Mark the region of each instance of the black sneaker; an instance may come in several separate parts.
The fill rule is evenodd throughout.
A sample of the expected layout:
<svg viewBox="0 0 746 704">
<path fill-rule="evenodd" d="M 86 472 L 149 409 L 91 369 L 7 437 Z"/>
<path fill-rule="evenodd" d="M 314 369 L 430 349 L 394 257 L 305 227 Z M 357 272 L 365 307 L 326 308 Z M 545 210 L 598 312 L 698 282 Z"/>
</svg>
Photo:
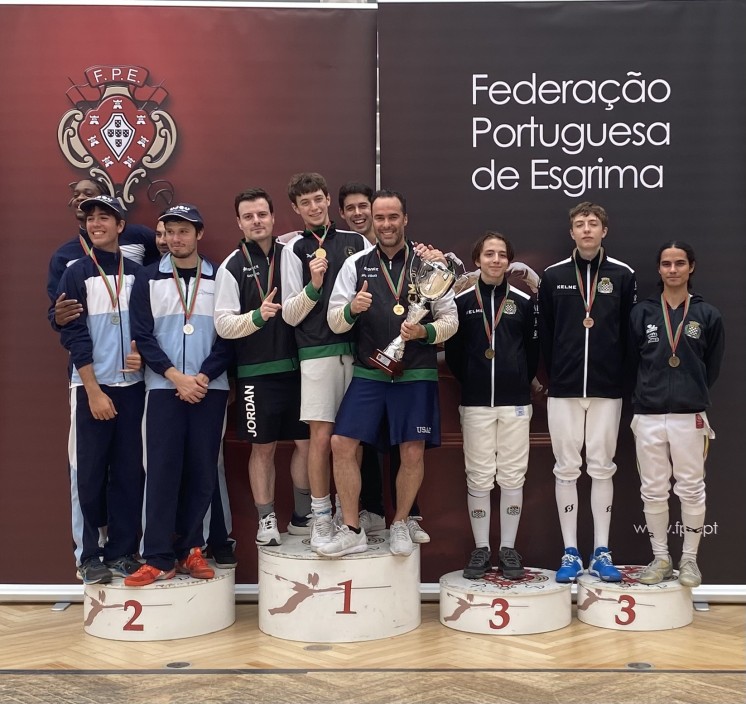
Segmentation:
<svg viewBox="0 0 746 704">
<path fill-rule="evenodd" d="M 292 514 L 291 520 L 287 527 L 287 532 L 291 535 L 310 535 L 311 531 L 311 514 L 304 516 L 300 516 L 294 512 Z"/>
<path fill-rule="evenodd" d="M 467 579 L 479 579 L 483 578 L 487 571 L 491 570 L 491 565 L 490 561 L 491 553 L 488 548 L 478 547 L 471 553 L 468 565 L 463 572 L 463 577 Z"/>
<path fill-rule="evenodd" d="M 505 578 L 513 580 L 522 579 L 525 575 L 525 571 L 522 565 L 522 557 L 514 548 L 499 548 L 498 565 L 500 571 Z"/>
<path fill-rule="evenodd" d="M 91 557 L 78 567 L 78 577 L 86 584 L 95 584 L 99 583 L 103 584 L 110 583 L 112 578 L 111 573 L 105 564 L 101 561 L 99 557 Z"/>
<path fill-rule="evenodd" d="M 214 560 L 216 567 L 223 569 L 234 569 L 237 565 L 237 559 L 236 559 L 232 543 L 227 543 L 219 546 L 209 546 L 210 555 Z"/>
<path fill-rule="evenodd" d="M 106 565 L 114 574 L 124 577 L 126 577 L 134 573 L 143 565 L 132 556 L 123 556 L 114 560 L 106 561 Z"/>
</svg>

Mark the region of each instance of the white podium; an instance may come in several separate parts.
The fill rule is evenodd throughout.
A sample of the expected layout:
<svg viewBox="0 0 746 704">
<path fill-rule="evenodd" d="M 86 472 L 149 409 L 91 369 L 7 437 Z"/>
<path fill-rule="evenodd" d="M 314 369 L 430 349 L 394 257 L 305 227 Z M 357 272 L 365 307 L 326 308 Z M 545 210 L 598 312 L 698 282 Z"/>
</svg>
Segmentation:
<svg viewBox="0 0 746 704">
<path fill-rule="evenodd" d="M 170 580 L 158 581 L 143 587 L 125 587 L 123 578 L 115 577 L 111 584 L 85 584 L 84 607 L 84 631 L 91 635 L 110 640 L 133 641 L 171 640 L 202 635 L 222 630 L 233 624 L 235 620 L 235 571 L 216 569 L 214 579 L 202 580 L 179 574 Z"/>
<path fill-rule="evenodd" d="M 577 615 L 579 620 L 590 625 L 614 630 L 647 631 L 665 630 L 684 627 L 693 621 L 693 607 L 691 589 L 683 586 L 675 579 L 652 585 L 641 584 L 637 578 L 645 566 L 623 565 L 617 566 L 623 575 L 623 581 L 618 583 L 607 583 L 586 573 L 577 579 Z"/>
<path fill-rule="evenodd" d="M 388 530 L 381 534 L 368 536 L 368 552 L 337 558 L 322 558 L 311 550 L 309 537 L 283 534 L 281 546 L 258 547 L 258 620 L 260 630 L 269 635 L 288 640 L 323 643 L 357 642 L 386 638 L 408 632 L 418 627 L 421 621 L 420 600 L 420 555 L 418 545 L 409 557 L 391 555 L 389 549 Z"/>
<path fill-rule="evenodd" d="M 440 622 L 450 628 L 466 632 L 490 635 L 515 635 L 539 633 L 561 629 L 570 624 L 572 615 L 571 588 L 569 584 L 558 584 L 555 580 L 553 571 L 536 568 L 526 568 L 526 574 L 521 580 L 507 580 L 496 571 L 489 571 L 484 578 L 477 580 L 464 579 L 461 571 L 449 573 L 440 578 Z"/>
</svg>

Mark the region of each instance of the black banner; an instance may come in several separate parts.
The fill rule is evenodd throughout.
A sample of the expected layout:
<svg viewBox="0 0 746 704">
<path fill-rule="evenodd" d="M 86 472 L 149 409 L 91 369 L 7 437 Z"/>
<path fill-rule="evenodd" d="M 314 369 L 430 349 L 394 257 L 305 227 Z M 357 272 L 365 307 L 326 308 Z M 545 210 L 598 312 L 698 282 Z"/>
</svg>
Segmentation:
<svg viewBox="0 0 746 704">
<path fill-rule="evenodd" d="M 610 216 L 607 252 L 636 269 L 641 297 L 652 295 L 657 278 L 655 256 L 659 244 L 674 237 L 690 242 L 698 255 L 694 289 L 723 312 L 729 344 L 722 375 L 714 391 L 710 417 L 718 439 L 711 444 L 707 470 L 708 510 L 700 562 L 707 583 L 746 583 L 746 564 L 733 558 L 733 548 L 746 540 L 741 508 L 746 482 L 740 465 L 745 451 L 740 402 L 746 390 L 743 367 L 745 289 L 743 231 L 746 220 L 746 53 L 746 5 L 739 2 L 670 2 L 379 3 L 379 36 L 382 186 L 401 190 L 408 198 L 410 236 L 453 250 L 467 261 L 472 242 L 487 229 L 496 229 L 513 240 L 518 258 L 539 271 L 572 252 L 567 211 L 584 199 L 603 204 Z M 546 410 L 537 407 L 526 500 L 519 540 L 528 562 L 551 567 L 559 558 L 561 543 L 554 499 L 551 453 L 546 451 Z M 612 539 L 617 562 L 646 563 L 650 556 L 627 412 L 620 433 Z M 678 500 L 671 500 L 671 551 L 679 554 L 682 528 L 677 520 Z M 454 468 L 443 474 L 437 462 L 425 481 L 457 487 Z M 590 516 L 581 518 L 581 544 L 589 544 Z M 466 510 L 459 525 L 469 534 Z M 460 556 L 469 544 L 459 541 Z"/>
</svg>

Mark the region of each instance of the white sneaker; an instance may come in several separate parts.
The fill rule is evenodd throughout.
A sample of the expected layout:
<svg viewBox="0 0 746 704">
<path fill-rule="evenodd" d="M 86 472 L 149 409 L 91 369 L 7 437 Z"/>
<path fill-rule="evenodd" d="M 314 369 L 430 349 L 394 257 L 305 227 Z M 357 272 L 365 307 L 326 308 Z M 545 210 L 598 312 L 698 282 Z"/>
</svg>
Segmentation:
<svg viewBox="0 0 746 704">
<path fill-rule="evenodd" d="M 274 512 L 260 519 L 258 531 L 256 537 L 256 544 L 262 546 L 275 546 L 280 545 L 281 541 L 280 534 L 277 527 L 277 520 Z"/>
<path fill-rule="evenodd" d="M 366 534 L 372 534 L 382 532 L 386 527 L 385 519 L 384 517 L 366 510 L 362 510 L 359 514 L 359 526 L 365 530 Z"/>
<path fill-rule="evenodd" d="M 334 534 L 334 527 L 332 522 L 332 518 L 330 514 L 323 514 L 312 519 L 311 536 L 310 541 L 311 549 L 315 549 L 331 541 Z"/>
<path fill-rule="evenodd" d="M 692 588 L 700 586 L 702 581 L 701 573 L 695 561 L 689 558 L 680 560 L 678 580 L 681 585 Z"/>
<path fill-rule="evenodd" d="M 409 556 L 413 551 L 414 547 L 407 524 L 403 521 L 396 521 L 391 525 L 390 532 L 390 552 L 395 555 L 400 555 Z"/>
<path fill-rule="evenodd" d="M 407 525 L 412 542 L 419 544 L 429 543 L 431 539 L 429 535 L 418 523 L 423 519 L 419 516 L 409 516 L 407 520 Z"/>
<path fill-rule="evenodd" d="M 360 533 L 356 533 L 344 524 L 334 535 L 330 541 L 316 548 L 317 554 L 328 557 L 341 557 L 348 554 L 361 553 L 367 551 L 367 538 L 364 530 L 360 529 Z"/>
</svg>

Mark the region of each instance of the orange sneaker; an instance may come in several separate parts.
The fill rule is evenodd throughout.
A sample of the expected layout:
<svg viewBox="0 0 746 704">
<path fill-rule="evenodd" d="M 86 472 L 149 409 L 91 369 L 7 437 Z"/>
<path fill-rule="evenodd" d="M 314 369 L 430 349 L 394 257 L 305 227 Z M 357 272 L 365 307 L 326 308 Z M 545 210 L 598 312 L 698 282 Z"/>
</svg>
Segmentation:
<svg viewBox="0 0 746 704">
<path fill-rule="evenodd" d="M 197 547 L 191 549 L 189 554 L 184 560 L 180 560 L 178 564 L 178 569 L 180 573 L 188 574 L 192 577 L 198 579 L 212 579 L 215 575 L 214 570 L 209 566 L 202 553 L 201 548 Z"/>
<path fill-rule="evenodd" d="M 176 570 L 172 569 L 168 571 L 164 571 L 150 565 L 144 564 L 135 572 L 124 579 L 125 586 L 132 587 L 139 587 L 149 585 L 156 581 L 172 579 L 175 575 Z"/>
</svg>

